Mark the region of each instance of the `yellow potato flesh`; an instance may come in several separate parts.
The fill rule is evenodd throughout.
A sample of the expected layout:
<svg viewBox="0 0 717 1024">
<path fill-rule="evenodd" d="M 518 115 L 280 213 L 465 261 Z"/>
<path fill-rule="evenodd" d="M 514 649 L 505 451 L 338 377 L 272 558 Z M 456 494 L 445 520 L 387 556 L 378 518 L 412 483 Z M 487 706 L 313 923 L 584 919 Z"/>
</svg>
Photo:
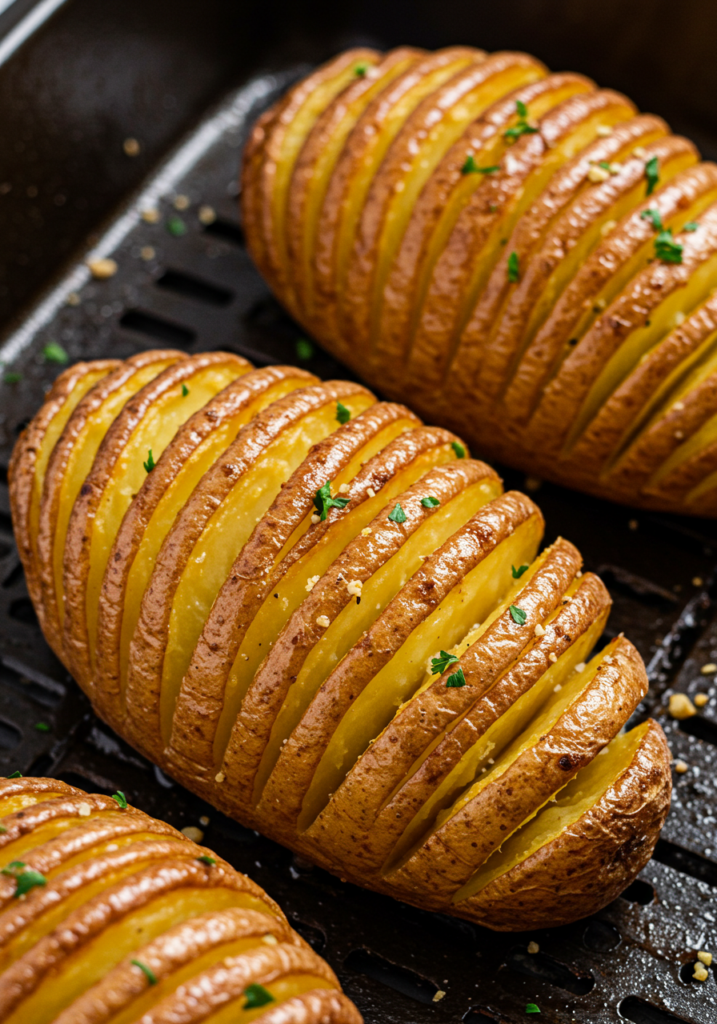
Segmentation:
<svg viewBox="0 0 717 1024">
<path fill-rule="evenodd" d="M 297 423 L 285 429 L 263 452 L 237 482 L 206 525 L 184 569 L 173 599 L 161 685 L 161 725 L 164 742 L 169 741 L 176 700 L 181 682 L 209 612 L 237 557 L 259 521 L 263 517 L 284 483 L 307 456 L 309 449 L 340 426 L 336 418 L 336 402 L 330 402 L 306 415 Z M 357 393 L 342 400 L 353 418 L 375 402 L 372 396 Z"/>
<path fill-rule="evenodd" d="M 268 982 L 263 986 L 274 998 L 275 1003 L 279 1003 L 306 992 L 318 989 L 334 989 L 334 985 L 324 978 L 307 974 L 288 975 L 273 982 Z M 246 999 L 242 996 L 203 1020 L 202 1024 L 247 1024 L 271 1010 L 274 1003 L 252 1009 L 246 1010 L 241 1009 Z"/>
<path fill-rule="evenodd" d="M 501 875 L 509 871 L 555 839 L 595 805 L 631 764 L 638 747 L 649 727 L 648 722 L 627 733 L 620 734 L 585 768 L 562 790 L 560 796 L 514 833 L 501 849 L 492 854 L 485 863 L 453 897 L 453 902 L 457 903 L 476 894 Z"/>
<path fill-rule="evenodd" d="M 417 281 L 412 313 L 411 338 L 414 335 L 435 265 L 446 246 L 462 210 L 485 179 L 479 172 L 463 175 L 451 194 L 442 212 L 428 244 Z M 587 91 L 589 87 L 586 83 L 575 82 L 538 97 L 530 104 L 531 118 L 540 119 L 551 109 L 575 94 Z M 479 167 L 498 166 L 509 146 L 503 131 L 492 136 L 473 157 Z M 537 78 L 544 78 L 544 73 L 534 68 Z"/>
<path fill-rule="evenodd" d="M 515 744 L 529 746 L 535 728 L 530 721 L 540 721 L 555 714 L 556 703 L 549 703 L 556 689 L 560 687 L 558 700 L 571 702 L 576 690 L 580 692 L 597 671 L 597 665 L 582 672 L 575 672 L 576 666 L 583 662 L 602 632 L 606 616 L 602 616 L 523 694 L 490 726 L 428 798 L 408 826 L 389 861 L 386 870 L 390 870 L 408 860 L 425 839 L 487 784 L 503 773 L 517 756 Z M 528 739 L 520 732 L 527 728 Z M 547 705 L 547 711 L 544 715 L 540 709 Z"/>
<path fill-rule="evenodd" d="M 273 646 L 284 625 L 306 597 L 308 580 L 315 576 L 322 576 L 347 545 L 380 511 L 387 502 L 399 494 L 433 467 L 455 457 L 452 449 L 447 445 L 429 451 L 401 473 L 395 474 L 374 498 L 369 498 L 334 522 L 318 542 L 289 568 L 260 607 L 246 633 L 228 676 L 223 705 L 218 723 L 214 746 L 215 765 L 219 765 L 223 758 L 233 726 L 248 688 L 261 662 Z M 340 486 L 346 474 L 340 474 L 334 483 Z M 358 470 L 358 466 L 352 467 L 350 480 Z M 285 548 L 277 561 L 281 561 L 289 549 Z M 337 485 L 331 490 L 337 493 Z"/>
<path fill-rule="evenodd" d="M 717 255 L 713 255 L 694 270 L 685 286 L 677 288 L 657 307 L 650 314 L 649 323 L 631 332 L 604 366 L 586 397 L 569 433 L 564 450 L 568 452 L 610 396 L 644 356 L 674 328 L 677 314 L 687 314 L 706 299 L 712 290 L 717 272 Z"/>
<path fill-rule="evenodd" d="M 235 379 L 250 368 L 220 364 L 207 367 L 192 375 L 184 384 L 189 393 L 184 396 L 181 382 L 153 403 L 136 427 L 117 460 L 103 492 L 91 526 L 90 555 L 85 604 L 88 635 L 91 659 L 94 663 L 97 634 L 98 604 L 102 581 L 111 549 L 125 513 L 135 495 L 140 489 L 147 474 L 144 464 L 151 448 L 153 458 L 156 463 L 181 425 Z"/>
<path fill-rule="evenodd" d="M 289 186 L 297 157 L 317 119 L 332 101 L 356 76 L 355 64 L 345 68 L 337 74 L 317 86 L 307 97 L 300 109 L 295 113 L 285 131 L 276 165 L 275 180 L 271 196 L 273 228 L 277 244 L 280 250 L 281 260 L 285 266 L 287 260 L 285 237 L 283 231 Z M 378 58 L 370 58 L 360 63 L 373 66 Z"/>
<path fill-rule="evenodd" d="M 61 960 L 56 970 L 46 976 L 34 990 L 6 1019 L 4 1024 L 51 1024 L 60 1011 L 106 974 L 140 945 L 144 945 L 171 927 L 200 914 L 230 907 L 240 907 L 267 912 L 267 905 L 255 897 L 228 889 L 192 889 L 186 888 L 165 894 L 107 926 L 100 935 L 85 943 L 74 953 Z"/>
<path fill-rule="evenodd" d="M 46 469 L 52 451 L 73 411 L 84 396 L 96 383 L 108 374 L 108 369 L 87 372 L 77 382 L 56 414 L 47 426 L 36 455 L 35 470 L 29 512 L 28 527 L 34 554 L 36 542 L 41 499 Z"/>
<path fill-rule="evenodd" d="M 535 514 L 519 526 L 495 548 L 453 588 L 436 609 L 409 636 L 390 661 L 373 678 L 353 703 L 331 738 L 313 778 L 302 807 L 300 828 L 307 828 L 327 803 L 353 765 L 372 741 L 386 726 L 402 702 L 412 696 L 422 679 L 428 660 L 437 650 L 450 648 L 471 629 L 472 624 L 487 617 L 509 588 L 511 579 L 510 566 L 533 560 L 542 536 L 542 522 Z"/>
<path fill-rule="evenodd" d="M 650 479 L 648 488 L 654 487 L 660 483 L 686 461 L 700 452 L 714 444 L 717 439 L 717 413 L 709 419 L 693 434 L 670 455 L 655 472 Z"/>
<path fill-rule="evenodd" d="M 153 570 L 159 550 L 176 517 L 184 506 L 202 477 L 220 455 L 235 439 L 240 429 L 271 403 L 306 384 L 301 379 L 290 379 L 277 383 L 222 423 L 203 440 L 185 462 L 160 499 L 144 532 L 128 575 L 123 608 L 120 648 L 120 676 L 123 695 L 126 682 L 130 643 L 138 620 L 142 599 Z"/>
<path fill-rule="evenodd" d="M 78 816 L 69 816 L 54 819 L 39 825 L 30 831 L 20 836 L 11 843 L 3 847 L 0 853 L 0 863 L 4 866 L 13 861 L 22 860 L 25 854 L 43 844 L 55 838 L 63 832 L 69 829 L 87 822 L 88 818 L 82 818 Z M 54 795 L 48 794 L 45 799 L 52 799 Z M 98 816 L 96 811 L 92 817 Z"/>
<path fill-rule="evenodd" d="M 68 793 L 43 791 L 35 793 L 20 793 L 4 797 L 0 799 L 0 818 L 13 814 L 35 804 L 49 800 L 64 798 L 68 797 Z"/>
<path fill-rule="evenodd" d="M 613 221 L 619 221 L 645 200 L 645 181 L 641 178 L 636 186 L 598 216 L 591 219 L 579 239 L 557 266 L 544 286 L 539 298 L 533 307 L 527 327 L 523 335 L 518 356 L 523 353 L 548 317 L 564 290 L 572 281 L 584 263 L 603 240 L 602 229 Z M 660 171 L 662 185 L 697 161 L 694 154 L 687 153 L 663 164 Z M 633 272 L 626 280 L 631 278 L 639 267 L 646 265 L 649 258 L 654 255 L 653 240 L 649 240 L 629 262 Z M 667 219 L 663 223 L 666 228 L 673 226 L 678 222 L 682 225 L 684 212 Z M 649 136 L 642 142 L 644 146 L 654 139 Z M 622 157 L 622 153 L 615 156 L 615 162 L 619 162 Z M 576 328 L 574 336 L 579 337 L 581 332 Z"/>
<path fill-rule="evenodd" d="M 417 58 L 411 57 L 396 64 L 393 68 L 377 77 L 371 86 L 356 100 L 348 106 L 340 122 L 333 127 L 330 137 L 324 140 L 324 146 L 314 165 L 311 176 L 311 184 L 306 193 L 306 205 L 304 217 L 303 246 L 304 279 L 307 286 L 306 305 L 310 314 L 313 308 L 313 287 L 312 270 L 319 216 L 333 170 L 349 134 L 366 108 L 387 85 L 406 70 Z"/>
<path fill-rule="evenodd" d="M 84 481 L 91 469 L 95 456 L 106 433 L 125 404 L 132 396 L 165 369 L 175 363 L 177 359 L 167 359 L 146 365 L 133 374 L 126 383 L 112 393 L 88 419 L 75 442 L 69 455 L 61 486 L 53 542 L 53 566 L 56 600 L 60 623 L 64 622 L 63 564 L 66 535 L 70 517 L 75 500 Z"/>
<path fill-rule="evenodd" d="M 339 290 L 343 291 L 346 269 L 364 204 L 375 175 L 391 144 L 409 117 L 423 100 L 461 70 L 474 62 L 470 57 L 464 56 L 437 70 L 425 75 L 395 103 L 381 123 L 378 131 L 373 132 L 370 141 L 365 147 L 360 164 L 355 170 L 343 207 L 338 232 L 336 265 Z"/>
<path fill-rule="evenodd" d="M 68 859 L 47 874 L 48 879 L 53 878 L 58 874 L 90 859 L 94 859 L 103 855 L 136 843 L 149 841 L 154 842 L 169 842 L 184 843 L 183 837 L 154 832 L 142 832 L 138 831 L 115 837 L 98 844 Z"/>
<path fill-rule="evenodd" d="M 485 110 L 508 93 L 540 78 L 544 74 L 539 67 L 514 66 L 493 76 L 460 99 L 445 117 L 441 118 L 421 139 L 410 165 L 404 168 L 384 218 L 373 287 L 373 307 L 380 303 L 387 275 L 399 246 L 414 207 L 422 190 L 446 152 L 460 137 L 472 121 L 481 116 Z"/>
<path fill-rule="evenodd" d="M 309 654 L 288 692 L 284 703 L 275 722 L 257 774 L 254 797 L 257 802 L 281 750 L 282 742 L 295 728 L 320 686 L 367 629 L 371 626 L 409 578 L 422 566 L 424 553 L 434 551 L 481 508 L 500 493 L 500 484 L 493 479 L 474 484 L 435 512 L 406 541 L 399 550 L 363 584 L 360 603 L 351 599 L 331 624 Z M 380 495 L 385 502 L 384 487 Z"/>
</svg>

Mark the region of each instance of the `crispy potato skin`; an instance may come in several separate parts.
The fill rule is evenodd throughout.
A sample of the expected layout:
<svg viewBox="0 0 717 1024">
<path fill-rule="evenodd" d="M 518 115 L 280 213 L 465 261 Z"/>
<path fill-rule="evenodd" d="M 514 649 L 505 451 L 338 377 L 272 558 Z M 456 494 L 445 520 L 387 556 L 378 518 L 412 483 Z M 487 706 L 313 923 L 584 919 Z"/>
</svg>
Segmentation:
<svg viewBox="0 0 717 1024">
<path fill-rule="evenodd" d="M 269 1011 L 276 1022 L 362 1024 L 357 1010 L 341 992 L 335 974 L 290 926 L 278 906 L 256 885 L 208 850 L 186 839 L 180 832 L 130 806 L 123 808 L 109 798 L 88 794 L 53 779 L 0 780 L 0 802 L 36 799 L 34 820 L 23 831 L 37 834 L 37 845 L 23 855 L 23 865 L 45 876 L 45 883 L 32 888 L 23 900 L 15 899 L 16 878 L 2 876 L 3 900 L 0 904 L 0 1012 L 5 1021 L 22 1015 L 26 1006 L 31 1018 L 61 1024 L 106 1024 L 135 1006 L 144 1021 L 200 1020 L 227 1002 L 236 1000 L 237 1013 L 243 1008 L 247 984 L 281 985 Z M 48 839 L 45 827 L 58 803 L 79 816 L 80 826 L 69 826 Z M 190 902 L 184 914 L 175 912 L 157 932 L 156 915 L 163 899 L 181 901 L 186 894 Z M 18 815 L 2 816 L 2 842 L 11 851 L 18 838 Z M 119 953 L 102 945 L 104 935 L 119 935 Z M 131 948 L 120 938 L 124 921 L 132 922 Z M 78 979 L 71 969 L 78 959 L 85 961 L 85 980 Z M 92 973 L 94 952 L 104 957 L 105 971 Z M 52 1014 L 41 1001 L 44 991 L 52 1002 Z"/>
<path fill-rule="evenodd" d="M 533 740 L 496 776 L 473 791 L 484 736 L 495 726 L 501 750 L 511 751 L 567 681 L 600 635 L 609 611 L 610 598 L 598 577 L 581 573 L 581 553 L 562 537 L 536 558 L 545 524 L 534 502 L 518 492 L 502 493 L 502 481 L 488 465 L 469 457 L 463 440 L 443 428 L 426 427 L 405 406 L 382 402 L 356 382 L 322 382 L 291 366 L 252 370 L 221 353 L 189 357 L 159 350 L 120 364 L 82 364 L 62 380 L 19 442 L 13 461 L 12 505 L 30 573 L 36 557 L 43 628 L 59 620 L 58 593 L 67 607 L 59 655 L 77 673 L 97 712 L 144 755 L 215 806 L 342 876 L 424 907 L 471 917 L 474 898 L 456 904 L 455 895 L 486 859 L 610 743 L 646 690 L 645 668 L 630 642 L 620 637 L 568 706 L 559 705 L 540 743 Z M 201 1018 L 253 983 L 276 985 L 283 1002 L 267 1011 L 270 1020 L 356 1022 L 353 1007 L 337 992 L 334 976 L 285 929 L 281 913 L 254 885 L 162 823 L 107 796 L 88 795 L 59 781 L 17 779 L 0 782 L 1 850 L 48 879 L 17 905 L 15 877 L 0 875 L 0 1014 L 13 1024 L 55 995 L 60 1024 L 100 1024 L 135 999 L 148 1012 L 136 970 L 124 957 L 122 924 L 147 915 L 165 930 L 147 935 L 147 955 L 166 979 L 151 1021 Z M 623 784 L 596 796 L 584 817 L 620 839 L 620 869 L 602 871 L 592 901 L 565 899 L 562 921 L 604 904 L 637 873 L 655 842 L 668 800 L 659 727 L 654 724 Z M 87 982 L 98 997 L 46 987 L 69 956 L 80 958 L 116 933 L 118 960 Z M 122 453 L 143 448 L 167 394 L 173 416 L 157 466 L 145 475 Z M 226 957 L 214 972 L 211 950 L 243 941 L 267 916 L 279 945 Z M 501 911 L 482 893 L 474 918 L 499 928 L 528 927 L 532 908 Z M 635 836 L 629 835 L 628 814 L 644 775 L 653 789 Z M 206 405 L 181 405 L 179 384 L 206 372 Z M 672 345 L 696 350 L 709 334 L 713 314 L 707 312 Z M 89 580 L 99 587 L 95 670 L 89 658 Z M 95 518 L 112 526 L 96 568 L 87 538 Z M 105 492 L 129 496 L 119 515 L 101 520 Z M 162 937 L 183 934 L 183 914 L 202 919 L 192 942 Z M 89 446 L 82 480 L 72 457 L 74 443 Z M 558 859 L 578 826 L 548 844 Z M 190 964 L 202 958 L 203 981 L 192 989 Z M 65 561 L 64 592 L 57 589 L 58 555 Z M 28 505 L 41 480 L 39 516 Z M 69 487 L 75 508 L 56 511 Z M 534 909 L 537 922 L 546 919 L 548 898 Z M 53 930 L 65 905 L 61 943 Z M 141 583 L 131 574 L 142 550 Z M 181 630 L 172 626 L 175 605 L 181 610 Z M 461 66 L 481 66 L 471 50 Z M 508 891 L 499 877 L 489 891 Z"/>
<path fill-rule="evenodd" d="M 375 55 L 374 79 L 327 92 L 322 108 L 307 115 L 307 90 L 343 73 L 340 56 L 288 91 L 258 122 L 243 164 L 242 210 L 249 248 L 279 299 L 322 344 L 383 393 L 463 436 L 483 454 L 539 476 L 632 506 L 717 517 L 717 445 L 710 431 L 697 432 L 717 413 L 717 392 L 697 380 L 683 399 L 691 414 L 674 418 L 671 404 L 686 373 L 709 358 L 709 345 L 698 342 L 716 273 L 717 168 L 657 116 L 639 114 L 629 99 L 573 73 L 553 74 L 528 55 L 456 47 L 427 54 L 399 49 Z M 301 154 L 280 155 L 291 117 L 303 135 Z M 472 90 L 499 82 L 486 109 L 470 106 Z M 332 145 L 330 164 L 321 164 L 322 148 Z M 411 197 L 410 210 L 402 209 L 402 194 Z M 291 253 L 278 264 L 272 252 Z M 668 458 L 670 470 L 654 481 Z"/>
</svg>

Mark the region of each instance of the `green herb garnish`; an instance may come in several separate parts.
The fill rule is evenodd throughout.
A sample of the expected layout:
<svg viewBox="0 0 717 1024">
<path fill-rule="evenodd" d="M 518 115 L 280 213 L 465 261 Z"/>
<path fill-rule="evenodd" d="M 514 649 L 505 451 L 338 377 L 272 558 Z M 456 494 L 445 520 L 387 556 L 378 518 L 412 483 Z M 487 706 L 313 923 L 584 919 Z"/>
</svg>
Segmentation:
<svg viewBox="0 0 717 1024">
<path fill-rule="evenodd" d="M 514 579 L 518 579 L 529 569 L 529 564 L 523 564 L 517 568 L 511 564 L 512 576 Z"/>
<path fill-rule="evenodd" d="M 336 411 L 336 419 L 341 425 L 346 424 L 350 420 L 351 416 L 350 410 L 340 402 L 338 401 Z"/>
<path fill-rule="evenodd" d="M 527 120 L 528 114 L 527 106 L 521 101 L 517 99 L 516 104 L 516 111 L 518 115 L 518 120 L 516 125 L 509 128 L 503 133 L 506 140 L 513 141 L 525 134 L 532 134 L 538 132 L 538 128 L 530 125 Z"/>
<path fill-rule="evenodd" d="M 672 230 L 669 228 L 660 232 L 654 242 L 656 257 L 663 262 L 673 264 L 682 264 L 683 245 L 674 240 L 672 234 Z"/>
<path fill-rule="evenodd" d="M 199 862 L 203 863 L 209 866 L 213 866 L 216 864 L 216 860 L 208 855 L 202 855 L 196 858 Z"/>
<path fill-rule="evenodd" d="M 397 524 L 402 524 L 407 521 L 407 516 L 400 503 L 397 503 L 392 511 L 388 514 L 388 519 Z"/>
<path fill-rule="evenodd" d="M 699 223 L 695 221 L 687 222 L 683 227 L 683 231 L 690 232 L 694 232 L 700 227 Z"/>
<path fill-rule="evenodd" d="M 361 62 L 354 66 L 354 75 L 358 77 L 364 77 L 369 69 L 370 66 L 368 62 Z"/>
<path fill-rule="evenodd" d="M 43 722 L 36 722 L 35 727 L 36 731 L 46 733 L 50 733 L 50 726 Z"/>
<path fill-rule="evenodd" d="M 517 283 L 519 280 L 519 258 L 517 252 L 514 251 L 509 254 L 507 266 L 508 272 L 508 278 L 511 283 Z"/>
<path fill-rule="evenodd" d="M 659 165 L 657 155 L 648 160 L 645 164 L 645 176 L 647 181 L 646 196 L 651 195 L 659 183 Z"/>
<path fill-rule="evenodd" d="M 52 341 L 43 346 L 42 353 L 44 361 L 61 364 L 66 364 L 69 360 L 69 356 L 63 347 L 58 342 Z"/>
<path fill-rule="evenodd" d="M 118 791 L 110 797 L 118 804 L 121 809 L 127 809 L 128 803 L 124 794 L 122 791 Z"/>
<path fill-rule="evenodd" d="M 458 441 L 454 441 L 450 444 L 452 448 L 459 459 L 465 458 L 466 452 L 465 448 L 462 443 Z"/>
<path fill-rule="evenodd" d="M 262 984 L 252 983 L 245 989 L 244 994 L 246 998 L 244 1009 L 257 1008 L 268 1004 L 275 1001 L 275 999 Z"/>
<path fill-rule="evenodd" d="M 488 174 L 494 173 L 500 170 L 500 165 L 494 165 L 486 167 L 480 167 L 476 162 L 472 153 L 469 153 L 466 158 L 465 162 L 461 168 L 461 174 L 465 175 L 473 173 Z"/>
<path fill-rule="evenodd" d="M 314 506 L 320 516 L 320 521 L 325 521 L 330 508 L 335 507 L 341 509 L 345 508 L 349 502 L 349 498 L 332 498 L 330 490 L 331 482 L 329 479 L 322 487 L 318 489 L 314 497 Z"/>
<path fill-rule="evenodd" d="M 660 213 L 657 209 L 648 209 L 643 211 L 640 215 L 641 219 L 649 219 L 657 231 L 663 231 L 664 229 Z"/>
<path fill-rule="evenodd" d="M 515 605 L 511 604 L 509 610 L 512 618 L 515 623 L 519 625 L 523 625 L 527 618 L 527 613 Z"/>
<path fill-rule="evenodd" d="M 14 384 L 19 383 L 22 379 L 22 373 L 14 371 L 9 371 L 4 374 L 3 381 L 7 384 Z"/>
<path fill-rule="evenodd" d="M 446 687 L 459 688 L 466 685 L 466 680 L 462 668 L 459 667 L 456 672 L 451 674 L 446 681 Z"/>
<path fill-rule="evenodd" d="M 6 827 L 0 825 L 0 834 L 4 834 L 8 831 Z"/>
<path fill-rule="evenodd" d="M 298 338 L 295 344 L 296 357 L 301 361 L 308 361 L 314 356 L 314 346 L 307 338 Z"/>
<path fill-rule="evenodd" d="M 156 467 L 156 463 L 154 459 L 151 447 L 148 451 L 148 456 L 147 460 L 143 462 L 143 466 L 147 474 L 150 472 Z"/>
<path fill-rule="evenodd" d="M 458 661 L 458 657 L 441 649 L 439 656 L 435 657 L 431 659 L 431 670 L 432 674 L 442 674 L 448 667 L 450 665 Z"/>
<path fill-rule="evenodd" d="M 48 880 L 41 873 L 27 867 L 24 862 L 14 861 L 2 869 L 1 873 L 6 876 L 13 877 L 16 881 L 16 889 L 14 895 L 15 899 L 23 896 L 33 888 L 39 886 L 45 886 Z"/>
<path fill-rule="evenodd" d="M 189 390 L 186 384 L 182 382 L 181 391 L 182 397 L 187 397 L 189 394 Z"/>
<path fill-rule="evenodd" d="M 157 978 L 153 971 L 144 963 L 136 959 L 131 959 L 130 963 L 140 969 L 146 977 L 150 985 L 157 985 Z"/>
<path fill-rule="evenodd" d="M 8 779 L 22 778 L 23 777 L 19 770 L 17 770 L 11 774 L 7 776 L 7 780 Z"/>
<path fill-rule="evenodd" d="M 533 1003 L 527 1003 L 525 1012 L 529 1014 L 539 1013 L 541 1012 L 537 1004 Z"/>
<path fill-rule="evenodd" d="M 180 237 L 187 233 L 187 225 L 181 217 L 174 215 L 169 217 L 166 223 L 166 229 L 173 237 Z"/>
<path fill-rule="evenodd" d="M 421 499 L 421 505 L 425 508 L 434 508 L 440 506 L 440 500 L 433 496 L 427 496 Z"/>
<path fill-rule="evenodd" d="M 603 169 L 609 172 L 611 168 L 611 165 L 609 161 L 604 160 L 598 162 L 598 166 Z"/>
</svg>

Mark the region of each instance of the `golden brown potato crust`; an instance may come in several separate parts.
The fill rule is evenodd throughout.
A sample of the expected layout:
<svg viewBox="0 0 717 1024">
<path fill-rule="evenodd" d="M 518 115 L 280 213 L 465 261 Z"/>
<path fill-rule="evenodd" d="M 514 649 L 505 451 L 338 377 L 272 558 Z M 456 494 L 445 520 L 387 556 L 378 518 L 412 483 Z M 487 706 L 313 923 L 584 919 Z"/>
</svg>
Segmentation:
<svg viewBox="0 0 717 1024">
<path fill-rule="evenodd" d="M 581 572 L 581 553 L 562 537 L 540 554 L 544 519 L 529 497 L 508 491 L 490 466 L 469 457 L 463 440 L 444 429 L 426 427 L 403 405 L 379 402 L 361 384 L 324 382 L 287 366 L 255 371 L 220 353 L 189 358 L 159 351 L 114 368 L 86 363 L 60 385 L 19 443 L 12 467 L 13 506 L 31 573 L 40 567 L 45 630 L 66 604 L 65 631 L 55 644 L 102 716 L 142 753 L 215 806 L 342 876 L 424 907 L 471 917 L 474 899 L 456 902 L 458 892 L 502 844 L 611 747 L 647 687 L 644 666 L 629 641 L 621 637 L 585 666 L 608 617 L 610 598 L 598 577 Z M 20 904 L 13 902 L 17 878 L 0 876 L 0 1010 L 14 1024 L 43 1001 L 54 1007 L 47 978 L 111 933 L 119 960 L 87 984 L 103 984 L 101 1005 L 143 998 L 120 938 L 136 916 L 161 920 L 164 931 L 146 937 L 157 971 L 170 970 L 160 936 L 184 925 L 176 914 L 230 913 L 226 927 L 246 929 L 253 913 L 275 912 L 261 892 L 213 857 L 209 864 L 174 830 L 106 796 L 88 796 L 58 781 L 6 780 L 0 787 L 0 849 L 48 879 Z M 603 869 L 592 898 L 563 899 L 559 879 L 535 908 L 536 920 L 574 918 L 611 899 L 618 882 L 632 879 L 654 843 L 670 796 L 656 724 L 622 784 L 594 793 L 578 820 L 599 820 L 610 835 L 621 836 L 620 870 Z M 271 943 L 253 960 L 201 984 L 209 1002 L 196 1004 L 191 987 L 162 988 L 157 1022 L 201 1004 L 205 1015 L 231 992 L 237 1000 L 248 984 L 276 984 L 286 998 L 285 1020 L 355 1020 L 347 1002 L 312 991 L 335 983 L 301 946 L 277 958 Z M 531 907 L 494 912 L 482 893 L 474 919 L 520 929 L 531 925 Z M 623 812 L 637 786 L 653 793 L 632 844 Z M 168 410 L 174 418 L 155 467 L 143 460 Z M 573 824 L 547 844 L 546 871 L 560 852 L 581 829 Z M 60 945 L 44 925 L 64 904 L 68 907 Z M 66 1024 L 95 1024 L 86 1003 Z M 461 51 L 464 72 L 482 65 Z M 97 527 L 102 544 L 82 543 Z M 71 412 L 66 406 L 68 390 L 79 399 Z M 197 408 L 201 380 L 209 398 Z"/>
<path fill-rule="evenodd" d="M 345 81 L 346 63 L 337 57 L 295 87 L 259 120 L 250 140 L 243 170 L 242 210 L 249 249 L 282 303 L 322 344 L 388 396 L 466 437 L 479 453 L 540 476 L 627 504 L 692 514 L 717 514 L 717 391 L 702 380 L 700 369 L 711 367 L 713 339 L 699 333 L 711 306 L 717 271 L 717 166 L 701 162 L 694 144 L 673 134 L 659 117 L 639 114 L 628 99 L 577 74 L 552 74 L 529 55 L 507 52 L 490 54 L 459 47 L 427 54 L 401 49 L 375 55 L 376 67 Z M 323 100 L 310 104 L 306 92 L 316 81 L 324 84 Z M 267 257 L 274 250 L 292 254 L 278 269 Z M 292 147 L 283 143 L 293 117 Z M 691 410 L 675 418 L 674 405 Z M 271 225 L 261 211 L 273 210 Z"/>
</svg>

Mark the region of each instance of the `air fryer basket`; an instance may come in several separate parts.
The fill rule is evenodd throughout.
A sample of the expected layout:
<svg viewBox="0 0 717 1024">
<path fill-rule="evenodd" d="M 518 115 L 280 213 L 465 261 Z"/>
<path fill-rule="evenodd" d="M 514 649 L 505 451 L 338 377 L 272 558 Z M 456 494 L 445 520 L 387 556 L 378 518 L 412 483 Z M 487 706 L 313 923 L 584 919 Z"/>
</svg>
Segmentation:
<svg viewBox="0 0 717 1024">
<path fill-rule="evenodd" d="M 246 253 L 237 208 L 237 171 L 242 143 L 255 116 L 311 62 L 352 41 L 442 43 L 456 39 L 481 45 L 529 48 L 552 63 L 598 74 L 604 83 L 630 88 L 629 60 L 604 61 L 613 76 L 601 74 L 587 41 L 589 5 L 571 5 L 571 31 L 560 25 L 562 44 L 548 43 L 536 7 L 556 18 L 561 3 L 515 4 L 515 26 L 505 14 L 487 20 L 484 36 L 473 12 L 467 29 L 461 4 L 441 5 L 452 29 L 436 28 L 436 13 L 412 4 L 415 25 L 402 35 L 398 3 L 385 12 L 368 10 L 361 25 L 335 11 L 314 12 L 315 32 L 291 8 L 269 3 L 262 9 L 210 0 L 202 5 L 129 0 L 103 22 L 88 0 L 69 0 L 15 52 L 0 51 L 1 139 L 8 143 L 0 161 L 0 317 L 16 318 L 0 352 L 5 368 L 23 375 L 19 383 L 0 385 L 0 774 L 52 775 L 107 794 L 121 788 L 131 802 L 177 826 L 202 827 L 206 843 L 257 880 L 284 906 L 296 927 L 332 964 L 369 1024 L 524 1022 L 528 1002 L 539 1005 L 542 1022 L 600 1024 L 626 1019 L 636 1024 L 709 1023 L 717 1020 L 716 974 L 701 984 L 691 979 L 697 949 L 717 950 L 717 676 L 699 671 L 717 659 L 714 569 L 717 524 L 633 511 L 544 484 L 536 495 L 547 519 L 547 540 L 563 533 L 583 550 L 587 568 L 600 572 L 615 598 L 607 636 L 626 631 L 648 662 L 652 691 L 635 718 L 653 714 L 664 724 L 674 757 L 685 761 L 688 771 L 676 774 L 673 808 L 652 861 L 623 896 L 590 920 L 550 931 L 503 935 L 420 911 L 341 882 L 219 814 L 161 774 L 103 726 L 42 640 L 13 542 L 7 494 L 7 465 L 14 440 L 60 367 L 41 354 L 49 341 L 60 342 L 71 359 L 121 356 L 166 343 L 193 352 L 218 348 L 239 352 L 259 365 L 296 361 L 299 330 L 274 301 Z M 672 691 L 711 694 L 698 716 L 676 723 L 665 711 Z M 701 99 L 685 100 L 683 130 L 702 124 L 701 144 L 709 154 L 709 126 Z M 33 97 L 32 83 L 47 65 L 72 96 Z M 83 260 L 98 256 L 115 258 L 119 273 L 106 281 L 93 280 Z M 40 7 L 19 0 L 0 20 L 0 31 L 10 31 Z M 89 123 L 78 116 L 75 140 L 48 141 L 49 124 L 66 126 L 83 104 Z M 304 365 L 324 377 L 346 376 L 344 369 L 319 351 Z M 647 17 L 643 50 L 630 35 L 631 52 L 648 52 L 658 4 L 634 4 Z M 596 40 L 619 22 L 617 6 L 607 2 L 597 14 Z M 232 51 L 224 36 L 245 25 L 257 34 Z M 134 163 L 121 150 L 125 137 L 138 137 L 143 150 Z M 83 77 L 103 84 L 98 98 L 77 93 Z M 121 26 L 132 46 L 115 53 L 111 37 Z M 503 469 L 507 486 L 527 486 L 523 476 Z M 140 213 L 156 206 L 160 222 L 148 225 Z M 146 93 L 124 96 L 139 80 L 151 83 Z M 572 34 L 581 40 L 577 56 L 565 57 Z M 205 22 L 225 18 L 226 34 Z M 165 155 L 190 120 L 194 127 Z M 152 117 L 152 98 L 159 95 L 160 116 Z M 57 62 L 65 52 L 68 64 L 60 75 Z"/>
</svg>

